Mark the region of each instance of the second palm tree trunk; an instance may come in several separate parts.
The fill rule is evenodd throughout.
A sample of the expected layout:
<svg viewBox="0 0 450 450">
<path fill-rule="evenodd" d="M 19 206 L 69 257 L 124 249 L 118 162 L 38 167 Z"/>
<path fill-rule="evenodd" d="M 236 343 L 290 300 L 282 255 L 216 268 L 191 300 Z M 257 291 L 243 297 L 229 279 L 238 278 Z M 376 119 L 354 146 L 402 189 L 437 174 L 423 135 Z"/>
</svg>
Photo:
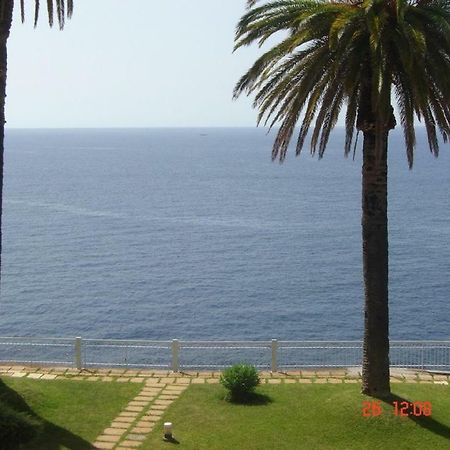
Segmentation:
<svg viewBox="0 0 450 450">
<path fill-rule="evenodd" d="M 2 243 L 2 216 L 3 194 L 3 179 L 4 157 L 4 136 L 5 114 L 6 83 L 7 69 L 7 42 L 9 35 L 12 22 L 12 17 L 14 2 L 14 0 L 5 0 L 0 2 L 0 281 L 1 279 L 1 265 Z"/>
<path fill-rule="evenodd" d="M 362 392 L 375 397 L 384 397 L 390 394 L 389 373 L 389 322 L 388 299 L 388 228 L 387 205 L 387 131 L 380 137 L 382 145 L 377 145 L 375 130 L 366 130 L 364 134 L 362 178 L 362 230 L 363 252 L 363 270 L 365 290 L 365 305 L 364 316 L 365 324 L 362 373 L 363 377 Z M 377 151 L 377 147 L 382 149 Z"/>
</svg>

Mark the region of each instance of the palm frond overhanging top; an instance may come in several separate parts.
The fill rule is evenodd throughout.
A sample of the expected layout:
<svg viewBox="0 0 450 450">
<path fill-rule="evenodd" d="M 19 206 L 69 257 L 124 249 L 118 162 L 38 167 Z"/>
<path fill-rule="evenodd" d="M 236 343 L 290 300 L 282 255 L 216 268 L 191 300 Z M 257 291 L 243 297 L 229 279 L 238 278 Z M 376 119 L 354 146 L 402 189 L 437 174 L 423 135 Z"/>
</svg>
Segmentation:
<svg viewBox="0 0 450 450">
<path fill-rule="evenodd" d="M 52 28 L 54 21 L 55 9 L 56 11 L 56 16 L 58 24 L 60 29 L 64 29 L 65 18 L 71 18 L 73 11 L 73 0 L 34 0 L 34 26 L 37 26 L 40 10 L 41 2 L 43 1 L 46 3 L 48 15 L 49 24 Z M 21 19 L 23 23 L 25 19 L 25 0 L 20 0 Z"/>
<path fill-rule="evenodd" d="M 312 126 L 311 152 L 323 156 L 330 134 L 342 109 L 346 109 L 345 123 L 346 131 L 345 154 L 350 153 L 355 129 L 366 131 L 372 127 L 377 135 L 396 126 L 391 103 L 396 105 L 405 140 L 408 160 L 412 167 L 415 143 L 414 118 L 425 124 L 430 151 L 437 156 L 439 150 L 437 128 L 446 142 L 450 133 L 450 0 L 377 0 L 343 1 L 307 0 L 280 0 L 268 2 L 249 0 L 247 12 L 237 24 L 235 49 L 256 42 L 261 45 L 279 31 L 287 32 L 281 42 L 264 53 L 238 82 L 234 92 L 235 98 L 242 93 L 254 94 L 254 106 L 259 110 L 258 121 L 270 126 L 280 122 L 280 128 L 274 144 L 272 157 L 284 160 L 296 124 L 301 118 L 301 126 L 297 141 L 296 154 L 300 153 L 309 130 Z"/>
</svg>

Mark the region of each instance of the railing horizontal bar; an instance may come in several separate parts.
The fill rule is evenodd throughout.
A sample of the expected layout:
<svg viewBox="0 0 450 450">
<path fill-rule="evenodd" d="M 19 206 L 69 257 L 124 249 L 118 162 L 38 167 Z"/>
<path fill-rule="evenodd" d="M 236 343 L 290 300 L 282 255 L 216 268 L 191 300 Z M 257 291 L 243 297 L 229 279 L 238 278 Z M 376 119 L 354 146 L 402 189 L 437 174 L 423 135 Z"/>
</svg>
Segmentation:
<svg viewBox="0 0 450 450">
<path fill-rule="evenodd" d="M 56 347 L 72 347 L 72 345 L 68 344 L 48 343 L 40 343 L 20 342 L 0 342 L 0 345 L 11 346 L 27 346 Z"/>
<path fill-rule="evenodd" d="M 128 345 L 129 344 L 153 345 L 170 345 L 172 341 L 167 341 L 163 340 L 159 341 L 148 340 L 144 340 L 110 339 L 84 339 L 83 337 L 83 342 L 88 343 L 86 344 L 98 343 L 102 343 L 119 344 L 123 343 Z"/>
<path fill-rule="evenodd" d="M 169 368 L 169 364 L 146 364 L 142 363 L 142 364 L 121 363 L 110 363 L 92 362 L 88 362 L 84 364 L 86 365 L 85 366 L 115 366 L 125 367 L 129 366 L 136 367 L 151 367 L 158 368 L 160 367 Z"/>
<path fill-rule="evenodd" d="M 232 348 L 260 348 L 264 349 L 266 348 L 270 348 L 271 343 L 259 344 L 261 343 L 234 343 L 230 344 L 217 342 L 203 343 L 199 344 L 195 343 L 195 344 L 180 341 L 180 347 L 185 348 L 211 348 L 215 347 Z"/>
<path fill-rule="evenodd" d="M 187 349 L 238 349 L 236 350 L 245 349 L 262 349 L 262 350 L 271 348 L 270 347 L 270 346 L 263 347 L 255 346 L 241 346 L 237 347 L 223 346 L 190 346 L 180 345 L 180 348 Z"/>
<path fill-rule="evenodd" d="M 72 365 L 74 361 L 63 361 L 33 360 L 23 360 L 9 359 L 7 360 L 0 360 L 0 363 L 11 363 L 32 364 L 59 364 Z"/>
<path fill-rule="evenodd" d="M 341 368 L 348 367 L 359 366 L 362 364 L 356 364 L 349 366 L 348 366 L 341 364 L 320 364 L 322 363 L 306 364 L 300 363 L 298 364 L 279 364 L 279 368 L 292 368 L 313 367 L 343 367 Z"/>
<path fill-rule="evenodd" d="M 41 337 L 24 337 L 4 336 L 0 336 L 0 340 L 4 340 L 25 341 L 27 342 L 32 341 L 63 341 L 72 342 L 74 338 L 60 337 L 49 338 Z"/>
<path fill-rule="evenodd" d="M 421 364 L 411 364 L 405 363 L 407 364 L 390 364 L 390 367 L 449 367 L 449 364 L 427 364 L 429 363 Z"/>
<path fill-rule="evenodd" d="M 170 346 L 159 346 L 147 345 L 149 346 L 143 345 L 128 345 L 106 344 L 102 344 L 94 345 L 96 344 L 92 344 L 84 346 L 89 349 L 94 348 L 128 348 L 126 349 L 135 348 L 156 349 L 170 349 Z"/>
<path fill-rule="evenodd" d="M 288 346 L 290 347 L 280 345 L 278 348 L 281 349 L 303 349 L 307 350 L 324 349 L 340 349 L 344 350 L 349 349 L 360 349 L 363 347 L 361 346 L 350 347 L 330 346 L 310 346 L 312 347 L 306 346 Z"/>
<path fill-rule="evenodd" d="M 204 365 L 198 364 L 193 364 L 183 365 L 183 364 L 179 366 L 182 368 L 215 368 L 213 367 L 221 368 L 228 367 L 228 365 L 224 364 L 208 364 Z M 267 364 L 256 364 L 255 367 L 259 367 L 267 368 L 270 366 Z"/>
</svg>

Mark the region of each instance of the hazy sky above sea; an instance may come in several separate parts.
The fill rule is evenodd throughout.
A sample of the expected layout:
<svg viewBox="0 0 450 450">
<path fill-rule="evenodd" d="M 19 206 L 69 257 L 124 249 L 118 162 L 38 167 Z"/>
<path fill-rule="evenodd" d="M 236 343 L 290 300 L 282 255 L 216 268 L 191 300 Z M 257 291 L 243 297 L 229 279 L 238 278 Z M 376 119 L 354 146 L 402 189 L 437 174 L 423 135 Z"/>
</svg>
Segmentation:
<svg viewBox="0 0 450 450">
<path fill-rule="evenodd" d="M 235 27 L 241 15 L 245 12 L 246 0 L 178 0 L 174 1 L 138 0 L 76 0 L 73 18 L 67 22 L 65 30 L 60 32 L 57 26 L 49 30 L 44 1 L 41 7 L 41 16 L 37 29 L 33 28 L 33 1 L 28 0 L 26 23 L 21 25 L 17 1 L 13 26 L 8 46 L 7 127 L 102 127 L 221 126 L 255 126 L 257 112 L 251 108 L 251 100 L 243 96 L 237 101 L 232 100 L 233 85 L 262 51 L 255 46 L 232 53 Z"/>
</svg>

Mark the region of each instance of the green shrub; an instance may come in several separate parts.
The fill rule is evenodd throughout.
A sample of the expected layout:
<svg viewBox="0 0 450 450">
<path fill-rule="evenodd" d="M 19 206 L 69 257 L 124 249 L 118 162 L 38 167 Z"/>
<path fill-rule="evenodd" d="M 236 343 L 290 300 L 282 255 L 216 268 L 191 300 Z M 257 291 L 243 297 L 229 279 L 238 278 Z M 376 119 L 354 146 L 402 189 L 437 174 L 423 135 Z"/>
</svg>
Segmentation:
<svg viewBox="0 0 450 450">
<path fill-rule="evenodd" d="M 247 364 L 237 364 L 224 370 L 220 378 L 221 384 L 227 389 L 232 400 L 243 400 L 251 394 L 260 382 L 258 373 L 255 367 Z"/>
<path fill-rule="evenodd" d="M 20 445 L 25 443 L 32 439 L 39 431 L 42 425 L 37 420 L 22 412 L 19 412 L 11 408 L 4 403 L 0 401 L 0 448 L 6 450 L 11 450 L 19 448 Z"/>
</svg>

